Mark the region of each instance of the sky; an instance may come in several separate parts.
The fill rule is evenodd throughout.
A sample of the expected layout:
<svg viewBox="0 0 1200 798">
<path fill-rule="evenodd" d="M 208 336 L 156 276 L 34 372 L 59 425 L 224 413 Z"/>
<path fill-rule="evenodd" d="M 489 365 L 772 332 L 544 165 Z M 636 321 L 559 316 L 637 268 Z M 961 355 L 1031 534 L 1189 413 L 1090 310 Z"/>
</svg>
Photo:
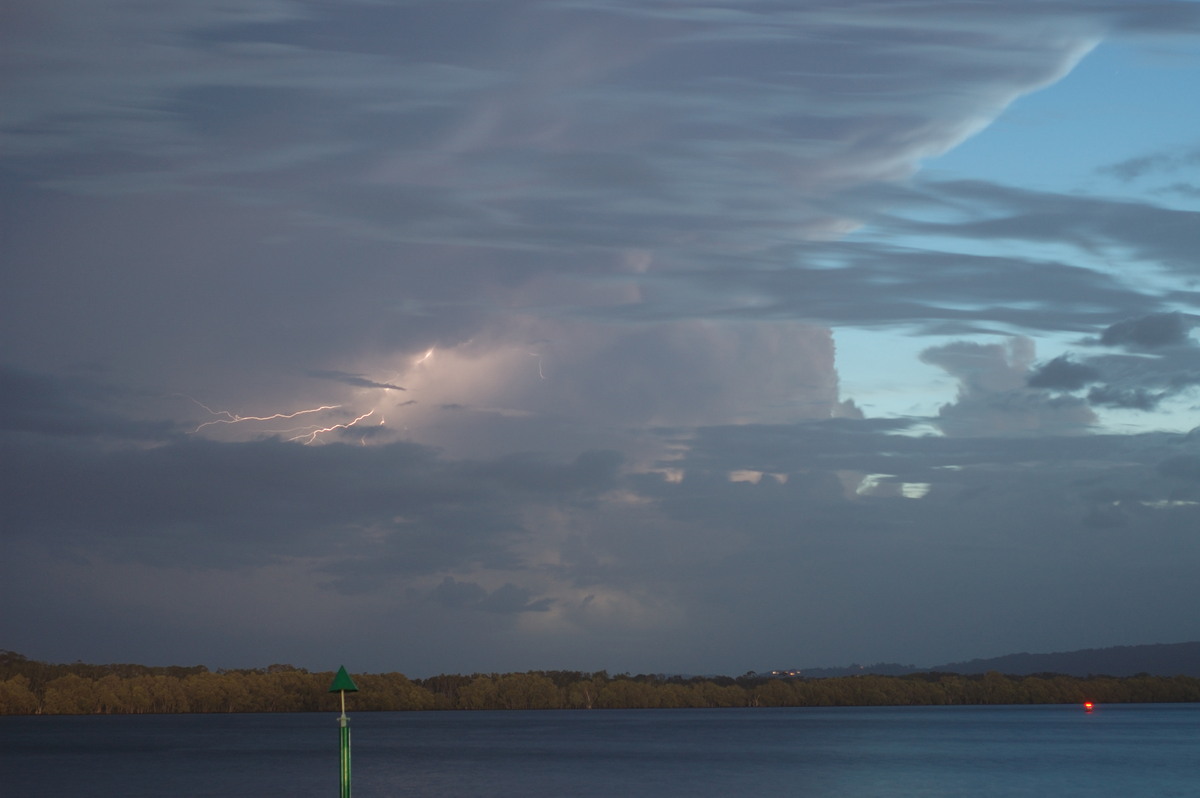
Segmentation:
<svg viewBox="0 0 1200 798">
<path fill-rule="evenodd" d="M 986 656 L 1200 640 L 1200 258 L 1200 3 L 1184 0 L 563 0 L 8 0 L 0 17 L 0 646 L 37 660 L 392 671 L 415 675 L 560 669 L 714 674 L 890 661 L 922 667 Z"/>
</svg>

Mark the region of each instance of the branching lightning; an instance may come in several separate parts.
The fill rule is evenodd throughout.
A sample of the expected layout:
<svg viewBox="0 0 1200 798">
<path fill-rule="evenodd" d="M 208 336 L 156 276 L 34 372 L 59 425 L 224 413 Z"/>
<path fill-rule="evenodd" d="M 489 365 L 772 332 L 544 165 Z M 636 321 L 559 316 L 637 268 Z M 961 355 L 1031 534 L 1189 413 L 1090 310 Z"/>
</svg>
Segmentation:
<svg viewBox="0 0 1200 798">
<path fill-rule="evenodd" d="M 358 441 L 365 447 L 370 440 L 381 441 L 379 434 L 387 434 L 379 428 L 387 426 L 381 404 L 354 401 L 341 404 L 321 405 L 288 412 L 278 412 L 261 415 L 243 415 L 227 410 L 217 410 L 190 396 L 181 393 L 173 395 L 186 399 L 207 413 L 209 418 L 196 425 L 190 434 L 197 434 L 221 424 L 227 427 L 242 425 L 247 426 L 246 432 L 252 435 L 278 435 L 288 441 L 307 445 L 317 443 L 325 436 L 357 427 L 362 431 Z M 406 390 L 396 383 L 407 371 L 397 372 L 394 379 L 384 382 L 353 373 L 337 371 L 310 372 L 312 376 L 344 382 L 360 389 L 356 394 L 362 394 L 362 388 L 387 391 Z M 350 420 L 334 423 L 329 417 L 317 419 L 312 416 L 332 411 L 342 411 L 335 416 L 347 417 L 353 412 L 360 413 Z M 435 348 L 430 348 L 413 361 L 409 369 L 427 362 L 434 354 Z M 272 425 L 273 429 L 254 425 L 297 419 L 304 420 L 294 425 Z M 374 417 L 378 419 L 378 424 L 369 426 L 362 423 Z M 416 404 L 414 399 L 396 405 L 403 406 Z M 372 409 L 362 412 L 364 404 Z"/>
<path fill-rule="evenodd" d="M 373 415 L 376 410 L 371 410 L 344 424 L 337 424 L 311 431 L 288 439 L 290 441 L 302 441 L 306 444 L 311 444 L 320 436 L 324 434 L 356 426 L 360 422 Z"/>
<path fill-rule="evenodd" d="M 208 426 L 219 424 L 236 424 L 246 422 L 261 422 L 295 418 L 301 416 L 340 408 L 342 405 L 323 406 L 296 411 L 292 413 L 278 413 L 263 417 L 249 416 L 242 416 L 226 411 L 215 411 L 197 400 L 187 397 L 196 404 L 212 415 L 218 417 L 200 424 L 193 430 L 193 434 Z"/>
<path fill-rule="evenodd" d="M 264 422 L 293 419 L 322 412 L 341 409 L 343 405 L 324 405 L 287 413 L 277 413 L 261 416 L 245 416 L 225 410 L 216 410 L 189 396 L 185 397 L 215 417 L 198 425 L 192 431 L 193 435 L 212 425 L 232 425 L 255 422 Z M 324 426 L 310 425 L 275 431 L 279 433 L 286 434 L 296 433 L 286 439 L 290 442 L 302 442 L 307 445 L 315 442 L 323 435 L 356 426 L 377 413 L 375 408 L 347 422 Z M 387 422 L 381 417 L 379 425 L 382 426 Z M 360 442 L 366 445 L 366 434 Z"/>
</svg>

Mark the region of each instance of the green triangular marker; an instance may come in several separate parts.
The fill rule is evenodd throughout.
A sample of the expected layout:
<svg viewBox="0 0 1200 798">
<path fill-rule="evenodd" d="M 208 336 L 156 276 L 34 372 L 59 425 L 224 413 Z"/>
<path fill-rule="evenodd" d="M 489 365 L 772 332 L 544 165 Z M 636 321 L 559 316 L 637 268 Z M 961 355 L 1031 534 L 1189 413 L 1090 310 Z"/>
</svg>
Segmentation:
<svg viewBox="0 0 1200 798">
<path fill-rule="evenodd" d="M 351 798 L 350 747 L 350 730 L 345 708 L 345 692 L 358 692 L 357 687 L 347 672 L 344 666 L 340 666 L 328 692 L 340 692 L 341 714 L 339 718 L 340 752 L 340 798 Z"/>
<path fill-rule="evenodd" d="M 347 672 L 344 666 L 341 666 L 332 683 L 328 692 L 336 692 L 340 691 L 355 692 L 359 690 Z"/>
</svg>

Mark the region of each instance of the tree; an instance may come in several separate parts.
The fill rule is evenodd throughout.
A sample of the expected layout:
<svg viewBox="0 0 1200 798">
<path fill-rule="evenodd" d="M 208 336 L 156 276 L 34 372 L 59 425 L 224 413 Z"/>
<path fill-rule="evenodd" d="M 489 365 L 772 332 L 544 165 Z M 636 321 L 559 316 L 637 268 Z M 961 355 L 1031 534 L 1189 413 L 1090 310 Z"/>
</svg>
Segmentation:
<svg viewBox="0 0 1200 798">
<path fill-rule="evenodd" d="M 47 714 L 88 714 L 97 711 L 92 681 L 71 673 L 53 680 L 47 683 L 43 703 L 43 711 Z"/>
<path fill-rule="evenodd" d="M 476 675 L 469 685 L 459 689 L 458 694 L 457 706 L 461 709 L 493 709 L 497 707 L 498 701 L 496 686 L 492 677 L 481 675 Z"/>
<path fill-rule="evenodd" d="M 38 700 L 30 688 L 30 680 L 25 675 L 17 675 L 0 682 L 0 715 L 34 714 L 38 708 Z"/>
</svg>

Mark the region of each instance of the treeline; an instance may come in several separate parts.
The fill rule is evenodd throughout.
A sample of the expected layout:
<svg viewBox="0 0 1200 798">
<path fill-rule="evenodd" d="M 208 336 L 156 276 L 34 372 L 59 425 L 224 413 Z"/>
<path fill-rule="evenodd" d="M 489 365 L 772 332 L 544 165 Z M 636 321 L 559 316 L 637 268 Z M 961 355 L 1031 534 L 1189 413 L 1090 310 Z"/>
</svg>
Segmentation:
<svg viewBox="0 0 1200 798">
<path fill-rule="evenodd" d="M 1006 676 L 994 671 L 981 675 L 926 673 L 897 676 L 866 675 L 817 679 L 770 677 L 749 673 L 740 677 L 681 677 L 554 671 L 502 674 L 445 675 L 412 680 L 399 673 L 353 675 L 359 691 L 347 700 L 353 711 L 438 710 L 880 706 L 1080 703 L 1085 700 L 1104 703 L 1200 702 L 1200 679 L 1188 676 L 1078 677 L 1052 674 Z M 202 666 L 161 668 L 133 665 L 45 664 L 8 652 L 0 652 L 0 714 L 96 714 L 337 711 L 338 697 L 327 692 L 334 673 L 309 671 L 284 664 L 261 669 L 210 671 Z"/>
</svg>

